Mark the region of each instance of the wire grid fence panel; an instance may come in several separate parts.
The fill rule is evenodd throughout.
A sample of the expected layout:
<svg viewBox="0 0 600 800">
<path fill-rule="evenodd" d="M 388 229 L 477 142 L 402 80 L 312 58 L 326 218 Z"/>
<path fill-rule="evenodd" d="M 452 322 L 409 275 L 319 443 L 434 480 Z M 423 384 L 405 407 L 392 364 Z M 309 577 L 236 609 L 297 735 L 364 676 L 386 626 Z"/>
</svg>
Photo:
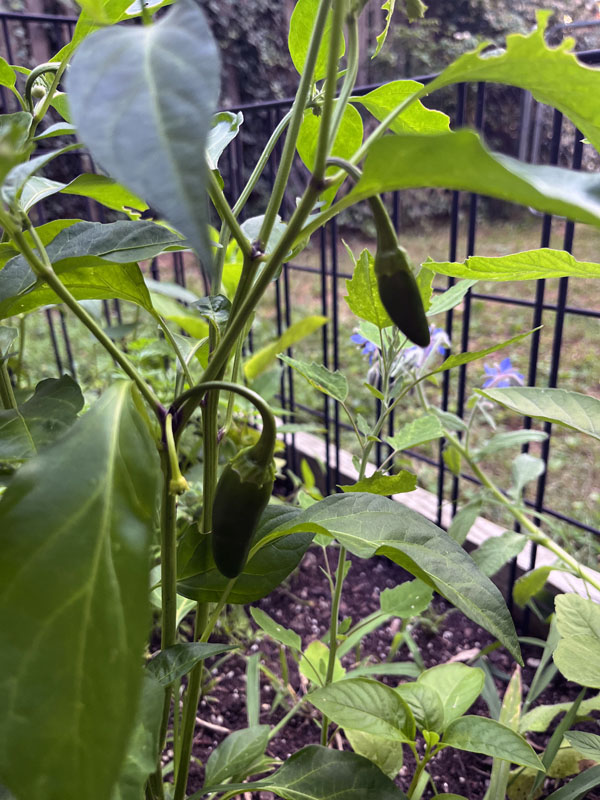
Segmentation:
<svg viewBox="0 0 600 800">
<path fill-rule="evenodd" d="M 314 310 L 331 320 L 322 329 L 318 360 L 333 371 L 342 367 L 341 349 L 343 296 L 350 273 L 343 268 L 344 247 L 335 219 L 312 237 L 311 249 L 284 266 L 280 280 L 274 284 L 274 324 L 278 337 L 293 321 L 298 308 L 298 284 L 312 280 L 316 293 Z M 469 350 L 478 303 L 493 304 L 502 314 L 521 309 L 530 314 L 530 328 L 536 328 L 553 316 L 547 376 L 540 373 L 541 331 L 534 332 L 529 341 L 527 385 L 559 386 L 565 324 L 569 319 L 584 318 L 597 327 L 600 309 L 569 305 L 569 279 L 559 279 L 556 299 L 549 296 L 547 281 L 537 281 L 534 298 L 515 297 L 476 288 L 466 294 L 460 315 L 457 310 L 446 312 L 445 327 L 452 341 L 453 352 Z M 243 112 L 245 120 L 240 133 L 222 157 L 220 166 L 230 197 L 236 198 L 270 132 L 290 108 L 291 100 L 250 104 L 231 110 Z M 344 434 L 352 428 L 340 418 L 340 406 L 327 396 L 305 400 L 297 382 L 302 380 L 287 366 L 282 370 L 279 390 L 280 404 L 289 412 L 284 422 L 295 421 L 297 412 L 310 415 L 324 428 L 325 452 L 334 454 L 324 477 L 326 492 L 333 492 L 340 481 L 340 454 Z M 48 15 L 23 15 L 0 12 L 0 54 L 15 64 L 17 48 L 22 63 L 34 64 L 31 43 L 35 27 L 48 31 L 55 50 L 69 41 L 76 19 Z M 515 105 L 515 120 L 520 133 L 513 142 L 514 155 L 528 156 L 530 136 L 535 157 L 543 151 L 545 163 L 559 164 L 565 129 L 570 128 L 572 169 L 582 168 L 583 138 L 555 110 L 546 149 L 540 151 L 540 125 L 529 131 L 531 100 L 523 91 L 520 109 Z M 454 191 L 446 193 L 448 206 L 447 227 L 448 260 L 453 262 L 476 253 L 480 197 Z M 598 527 L 554 508 L 547 492 L 550 470 L 552 426 L 547 422 L 543 428 L 549 435 L 540 452 L 547 469 L 539 479 L 533 497 L 525 501 L 532 510 L 595 536 L 600 533 Z M 440 444 L 436 457 L 410 451 L 410 457 L 435 469 L 438 521 L 441 525 L 443 503 L 449 501 L 455 514 L 463 487 L 476 482 L 470 475 L 453 476 L 447 469 Z M 486 132 L 486 87 L 459 85 L 455 88 L 453 128 L 469 123 Z M 45 309 L 58 372 L 68 369 L 75 377 L 77 364 L 61 308 Z M 444 372 L 440 388 L 441 407 L 464 416 L 468 390 L 469 367 L 464 365 L 455 373 Z M 149 267 L 153 279 L 170 279 L 185 286 L 190 263 L 178 253 Z M 278 141 L 257 192 L 243 214 L 247 217 L 259 213 L 273 181 L 282 146 Z M 284 219 L 288 218 L 308 172 L 297 163 L 281 213 Z M 539 247 L 549 247 L 555 221 L 548 215 L 540 215 Z M 405 223 L 401 194 L 395 193 L 388 199 L 396 227 L 401 231 Z M 302 454 L 296 450 L 294 434 L 286 435 L 289 466 L 298 475 Z M 121 321 L 120 303 L 104 301 L 104 314 L 107 325 Z M 571 253 L 575 239 L 576 225 L 565 223 L 562 248 Z M 0 110 L 4 113 L 16 110 L 13 96 L 0 86 Z M 74 174 L 94 168 L 88 156 L 72 155 Z M 91 201 L 79 215 L 103 222 L 103 210 Z M 579 54 L 582 61 L 592 65 L 600 63 L 600 50 Z M 378 443 L 374 449 L 374 460 L 379 466 L 388 454 L 386 446 Z M 36 222 L 45 221 L 43 203 Z M 246 352 L 253 352 L 252 335 L 246 345 Z M 204 274 L 204 290 L 208 292 L 209 280 Z M 531 427 L 531 419 L 523 420 L 524 427 Z M 531 566 L 535 566 L 535 547 L 531 557 Z M 428 81 L 432 76 L 422 76 L 416 80 Z M 449 277 L 445 289 L 456 282 Z M 377 400 L 373 412 L 380 412 Z"/>
</svg>

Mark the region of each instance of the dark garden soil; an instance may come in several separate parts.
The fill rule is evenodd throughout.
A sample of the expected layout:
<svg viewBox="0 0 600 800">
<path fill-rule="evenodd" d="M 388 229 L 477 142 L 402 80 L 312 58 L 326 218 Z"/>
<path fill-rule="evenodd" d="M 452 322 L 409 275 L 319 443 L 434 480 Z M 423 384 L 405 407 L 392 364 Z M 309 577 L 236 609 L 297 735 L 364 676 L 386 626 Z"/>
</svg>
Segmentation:
<svg viewBox="0 0 600 800">
<path fill-rule="evenodd" d="M 255 638 L 255 624 L 249 619 L 241 625 L 239 616 L 232 619 L 242 643 L 239 651 L 212 673 L 215 679 L 201 703 L 194 754 L 203 763 L 214 747 L 230 732 L 247 726 L 245 702 L 245 679 L 246 657 L 260 650 L 262 664 L 276 676 L 281 676 L 279 647 L 266 638 Z M 256 604 L 281 624 L 296 631 L 302 638 L 303 646 L 322 636 L 329 629 L 329 596 L 327 582 L 323 574 L 321 549 L 315 548 L 308 552 L 298 570 L 286 584 Z M 455 610 L 450 610 L 437 625 L 422 624 L 412 632 L 427 668 L 449 661 L 467 651 L 484 647 L 494 641 L 489 634 Z M 413 577 L 385 558 L 374 558 L 369 560 L 354 559 L 345 585 L 341 606 L 341 617 L 352 617 L 353 623 L 379 609 L 379 592 Z M 472 800 L 484 798 L 491 767 L 491 758 L 447 748 L 438 755 L 429 768 L 438 792 L 456 793 Z M 320 729 L 316 723 L 316 715 L 306 706 L 301 713 L 296 714 L 270 743 L 267 752 L 272 758 L 284 760 L 306 744 L 319 744 Z M 396 620 L 365 637 L 362 642 L 361 659 L 369 657 L 372 662 L 385 661 L 398 626 Z M 273 713 L 271 709 L 278 688 L 261 672 L 261 722 L 274 726 L 289 708 L 291 694 Z M 579 688 L 558 676 L 534 705 L 562 702 L 576 698 Z M 524 693 L 529 686 L 540 654 L 540 648 L 523 647 L 525 666 L 523 673 Z M 292 658 L 288 655 L 289 683 L 296 695 L 301 697 L 307 687 Z M 413 771 L 412 755 L 405 746 L 403 767 L 396 781 L 403 790 L 407 791 Z M 491 664 L 509 674 L 515 665 L 504 649 L 490 653 Z M 194 791 L 202 787 L 203 769 L 198 763 L 191 768 L 190 786 Z M 448 611 L 446 602 L 438 598 L 434 599 L 432 620 Z M 540 753 L 548 737 L 535 734 L 529 737 L 530 744 Z M 467 713 L 487 715 L 487 706 L 480 698 Z M 394 657 L 397 662 L 413 659 L 404 645 Z M 351 749 L 341 735 L 333 737 L 332 746 Z M 255 792 L 246 796 L 262 800 L 274 797 L 270 792 Z M 548 779 L 545 786 L 544 797 L 561 783 Z M 349 668 L 355 663 L 356 653 L 343 658 L 344 667 Z M 600 791 L 588 793 L 588 800 L 600 800 Z M 382 679 L 393 686 L 402 680 L 394 677 Z M 423 797 L 431 798 L 433 793 L 429 789 Z M 505 685 L 498 681 L 498 686 L 503 691 Z"/>
</svg>

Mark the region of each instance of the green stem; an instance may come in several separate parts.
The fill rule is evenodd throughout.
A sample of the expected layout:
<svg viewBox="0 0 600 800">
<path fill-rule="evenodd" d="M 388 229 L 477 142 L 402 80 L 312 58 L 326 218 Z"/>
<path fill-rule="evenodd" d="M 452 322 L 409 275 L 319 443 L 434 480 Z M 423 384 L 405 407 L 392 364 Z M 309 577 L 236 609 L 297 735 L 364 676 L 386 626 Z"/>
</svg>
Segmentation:
<svg viewBox="0 0 600 800">
<path fill-rule="evenodd" d="M 49 72 L 57 73 L 60 67 L 59 62 L 47 62 L 36 66 L 29 74 L 27 77 L 24 90 L 24 98 L 26 106 L 33 115 L 35 104 L 34 99 L 32 95 L 32 91 L 36 80 L 43 75 Z"/>
<path fill-rule="evenodd" d="M 407 793 L 408 798 L 412 798 L 413 794 L 419 783 L 421 775 L 425 768 L 431 757 L 431 746 L 427 744 L 423 759 L 419 760 L 418 756 L 415 749 L 415 755 L 417 762 L 417 766 Z"/>
<path fill-rule="evenodd" d="M 284 196 L 295 155 L 297 140 L 313 82 L 313 75 L 330 8 L 330 0 L 320 0 L 301 78 L 291 111 L 289 127 L 286 137 L 280 164 L 259 236 L 259 240 L 264 247 L 268 241 Z"/>
<path fill-rule="evenodd" d="M 187 381 L 189 388 L 193 386 L 194 382 L 189 371 L 188 364 L 183 356 L 177 343 L 166 322 L 160 314 L 154 314 L 155 318 L 159 326 L 163 332 L 167 340 L 172 348 L 181 367 L 185 381 Z"/>
<path fill-rule="evenodd" d="M 45 282 L 58 296 L 62 301 L 88 329 L 137 386 L 140 391 L 153 410 L 158 419 L 162 420 L 164 416 L 164 408 L 149 385 L 144 380 L 125 354 L 121 352 L 87 312 L 77 301 L 57 276 L 33 225 L 27 219 L 27 228 L 35 244 L 40 256 L 33 250 L 23 233 L 19 230 L 8 219 L 4 223 L 13 241 L 32 269 L 36 276 Z"/>
<path fill-rule="evenodd" d="M 64 58 L 60 63 L 56 69 L 52 83 L 46 96 L 35 112 L 34 118 L 31 126 L 29 135 L 30 139 L 34 137 L 37 127 L 47 112 L 53 99 L 68 63 L 68 54 Z"/>
<path fill-rule="evenodd" d="M 20 315 L 19 324 L 19 348 L 17 364 L 15 372 L 16 378 L 16 384 L 18 388 L 22 378 L 25 348 L 26 324 L 26 315 Z"/>
<path fill-rule="evenodd" d="M 348 44 L 346 57 L 347 63 L 347 67 L 346 72 L 340 93 L 337 101 L 329 138 L 329 148 L 332 148 L 338 131 L 349 99 L 352 91 L 356 83 L 359 65 L 359 46 L 358 23 L 356 15 L 352 14 L 346 19 L 346 23 L 348 38 Z"/>
<path fill-rule="evenodd" d="M 3 409 L 17 409 L 17 405 L 8 369 L 7 359 L 0 359 L 0 403 Z"/>
<path fill-rule="evenodd" d="M 325 683 L 325 687 L 332 682 L 333 678 L 337 648 L 339 610 L 344 579 L 346 554 L 346 548 L 340 545 L 338 556 L 338 563 L 337 567 L 335 589 L 332 601 L 330 623 L 330 634 L 329 653 Z M 327 735 L 329 723 L 329 719 L 323 714 L 321 732 L 321 745 L 327 746 Z"/>
<path fill-rule="evenodd" d="M 243 232 L 221 188 L 218 183 L 213 171 L 207 168 L 210 197 L 220 218 L 224 222 L 235 239 L 242 252 L 246 258 L 252 258 L 253 250 L 251 243 Z"/>
<path fill-rule="evenodd" d="M 275 737 L 285 726 L 289 721 L 297 712 L 301 706 L 306 701 L 306 697 L 301 697 L 294 705 L 274 727 L 270 731 L 268 737 L 269 741 Z"/>
</svg>

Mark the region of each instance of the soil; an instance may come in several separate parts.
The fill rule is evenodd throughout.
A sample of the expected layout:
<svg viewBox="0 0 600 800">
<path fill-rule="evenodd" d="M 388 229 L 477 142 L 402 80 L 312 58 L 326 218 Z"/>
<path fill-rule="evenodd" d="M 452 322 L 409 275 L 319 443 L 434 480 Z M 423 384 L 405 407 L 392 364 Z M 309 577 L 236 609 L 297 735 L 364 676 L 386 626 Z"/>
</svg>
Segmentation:
<svg viewBox="0 0 600 800">
<path fill-rule="evenodd" d="M 245 699 L 245 673 L 247 657 L 258 650 L 261 654 L 261 664 L 280 678 L 281 670 L 279 647 L 258 631 L 250 617 L 234 613 L 230 619 L 231 629 L 228 634 L 240 639 L 240 649 L 212 672 L 215 679 L 201 703 L 199 717 L 204 723 L 197 728 L 193 754 L 198 760 L 190 770 L 190 787 L 194 792 L 202 786 L 203 774 L 202 764 L 217 744 L 230 732 L 247 726 Z M 329 594 L 327 581 L 322 571 L 323 557 L 319 547 L 307 552 L 299 568 L 282 587 L 256 604 L 281 624 L 296 631 L 302 638 L 303 646 L 323 636 L 329 627 Z M 467 651 L 482 648 L 493 642 L 493 637 L 436 596 L 433 604 L 430 624 L 422 623 L 412 631 L 426 667 L 438 665 Z M 341 618 L 351 617 L 354 622 L 379 609 L 379 593 L 413 577 L 387 559 L 376 557 L 367 561 L 354 558 L 346 581 L 340 610 Z M 471 800 L 483 800 L 489 779 L 492 758 L 446 748 L 430 764 L 429 771 L 439 792 L 455 793 Z M 312 712 L 307 708 L 296 714 L 270 743 L 266 754 L 283 761 L 306 744 L 319 744 L 320 729 Z M 398 628 L 398 619 L 363 638 L 360 659 L 375 662 L 385 661 Z M 290 707 L 289 693 L 281 706 L 270 711 L 278 689 L 261 670 L 261 723 L 275 725 Z M 559 674 L 534 705 L 568 701 L 577 697 L 580 687 L 566 681 Z M 523 677 L 524 694 L 532 680 L 541 650 L 525 645 Z M 298 697 L 307 689 L 306 682 L 299 674 L 296 663 L 288 653 L 289 684 Z M 489 662 L 504 673 L 510 673 L 515 665 L 511 657 L 503 648 L 489 654 Z M 404 765 L 395 781 L 405 792 L 409 786 L 414 764 L 411 753 L 404 747 Z M 488 716 L 487 706 L 480 697 L 467 713 Z M 537 752 L 542 751 L 548 737 L 535 734 L 528 739 Z M 393 661 L 413 660 L 404 645 L 394 656 Z M 351 750 L 348 744 L 339 734 L 333 737 L 332 746 Z M 562 783 L 546 779 L 543 797 L 549 794 Z M 274 796 L 268 792 L 256 792 L 248 795 L 258 800 L 268 800 Z M 356 653 L 342 659 L 347 670 L 355 663 Z M 588 800 L 600 800 L 600 789 L 587 794 Z M 393 686 L 403 679 L 380 678 Z M 429 788 L 423 798 L 434 797 Z M 503 691 L 506 684 L 498 681 L 498 688 Z M 595 721 L 588 730 L 597 730 Z"/>
</svg>

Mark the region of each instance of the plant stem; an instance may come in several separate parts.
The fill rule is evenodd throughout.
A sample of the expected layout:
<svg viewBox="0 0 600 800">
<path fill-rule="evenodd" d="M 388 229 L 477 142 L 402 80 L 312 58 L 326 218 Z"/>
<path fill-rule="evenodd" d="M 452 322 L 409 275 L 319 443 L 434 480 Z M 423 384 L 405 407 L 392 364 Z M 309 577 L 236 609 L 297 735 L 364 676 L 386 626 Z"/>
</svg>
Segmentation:
<svg viewBox="0 0 600 800">
<path fill-rule="evenodd" d="M 259 241 L 264 247 L 268 241 L 285 193 L 295 154 L 297 141 L 305 110 L 310 94 L 314 71 L 330 8 L 330 0 L 320 0 L 301 78 L 291 111 L 289 127 L 286 137 L 280 164 L 277 173 L 273 189 L 264 217 L 259 236 Z"/>
<path fill-rule="evenodd" d="M 345 571 L 346 549 L 344 546 L 340 545 L 338 556 L 335 589 L 331 604 L 329 655 L 325 682 L 325 686 L 329 685 L 332 681 L 334 672 L 337 647 L 337 637 L 339 610 Z M 321 732 L 321 745 L 327 746 L 327 735 L 329 723 L 329 719 L 323 714 Z"/>
<path fill-rule="evenodd" d="M 235 239 L 242 252 L 246 258 L 251 258 L 253 250 L 251 243 L 243 232 L 212 170 L 207 168 L 208 180 L 208 186 L 211 199 L 219 216 Z"/>
<path fill-rule="evenodd" d="M 186 381 L 191 388 L 194 384 L 193 380 L 189 371 L 188 364 L 183 356 L 177 343 L 166 322 L 160 314 L 156 314 L 155 318 L 159 326 L 175 353 L 177 359 L 181 367 L 185 381 Z"/>
<path fill-rule="evenodd" d="M 0 359 L 0 403 L 3 409 L 7 410 L 12 409 L 17 409 L 17 404 L 14 393 L 8 370 L 7 359 Z"/>
<path fill-rule="evenodd" d="M 348 46 L 346 58 L 347 62 L 347 67 L 346 72 L 340 93 L 336 103 L 334 115 L 330 133 L 329 142 L 330 149 L 332 148 L 338 131 L 343 118 L 348 101 L 357 79 L 359 64 L 359 46 L 358 23 L 356 15 L 352 14 L 346 20 L 346 24 L 348 36 Z"/>
</svg>

